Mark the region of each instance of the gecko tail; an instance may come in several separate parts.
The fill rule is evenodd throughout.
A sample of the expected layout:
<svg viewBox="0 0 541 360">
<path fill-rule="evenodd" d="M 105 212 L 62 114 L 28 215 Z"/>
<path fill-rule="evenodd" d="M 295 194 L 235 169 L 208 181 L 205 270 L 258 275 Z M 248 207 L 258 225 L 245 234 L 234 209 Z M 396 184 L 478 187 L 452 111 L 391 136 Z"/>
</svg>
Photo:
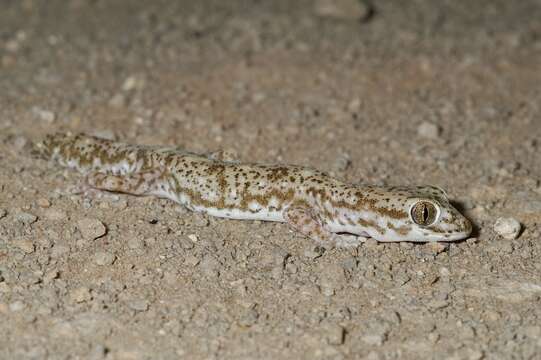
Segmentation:
<svg viewBox="0 0 541 360">
<path fill-rule="evenodd" d="M 50 160 L 60 151 L 62 147 L 68 144 L 73 141 L 73 135 L 70 133 L 57 133 L 53 134 L 49 134 L 41 141 L 33 143 L 30 153 L 32 157 L 46 160 Z"/>
<path fill-rule="evenodd" d="M 87 173 L 93 171 L 110 172 L 116 174 L 124 174 L 138 171 L 143 164 L 145 159 L 139 157 L 139 147 L 84 134 L 58 133 L 47 135 L 42 142 L 35 143 L 31 152 L 33 156 L 58 163 L 63 166 L 77 170 L 82 173 Z"/>
</svg>

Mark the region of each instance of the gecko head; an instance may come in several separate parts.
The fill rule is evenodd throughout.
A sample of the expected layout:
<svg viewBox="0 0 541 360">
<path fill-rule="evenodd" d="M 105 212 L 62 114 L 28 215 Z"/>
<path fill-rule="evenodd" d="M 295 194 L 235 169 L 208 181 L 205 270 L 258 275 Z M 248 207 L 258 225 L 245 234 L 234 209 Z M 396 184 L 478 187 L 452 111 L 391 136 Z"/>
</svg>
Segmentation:
<svg viewBox="0 0 541 360">
<path fill-rule="evenodd" d="M 411 229 L 407 236 L 413 241 L 451 241 L 463 239 L 470 235 L 472 228 L 470 221 L 461 214 L 449 201 L 445 192 L 440 188 L 429 186 L 415 188 L 414 195 L 407 198 L 405 203 L 409 219 L 407 224 L 411 224 Z"/>
</svg>

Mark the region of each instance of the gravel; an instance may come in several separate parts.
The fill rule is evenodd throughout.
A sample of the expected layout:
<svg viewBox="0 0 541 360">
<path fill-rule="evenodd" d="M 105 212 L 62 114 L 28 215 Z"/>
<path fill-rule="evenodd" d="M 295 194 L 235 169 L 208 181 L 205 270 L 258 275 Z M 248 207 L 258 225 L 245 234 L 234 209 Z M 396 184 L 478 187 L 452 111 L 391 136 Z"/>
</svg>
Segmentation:
<svg viewBox="0 0 541 360">
<path fill-rule="evenodd" d="M 77 226 L 82 235 L 85 240 L 94 240 L 103 236 L 106 234 L 107 230 L 104 224 L 100 220 L 93 218 L 85 218 L 77 221 Z"/>
<path fill-rule="evenodd" d="M 437 139 L 440 137 L 441 131 L 440 127 L 438 125 L 428 122 L 424 122 L 417 128 L 418 135 L 424 138 L 431 139 Z"/>
<path fill-rule="evenodd" d="M 314 0 L 314 11 L 319 16 L 333 18 L 343 20 L 361 20 L 365 19 L 370 15 L 371 9 L 369 5 L 365 1 L 355 0 Z"/>
<path fill-rule="evenodd" d="M 6 1 L 0 12 L 0 269 L 0 350 L 5 359 L 178 359 L 455 359 L 537 359 L 540 350 L 541 242 L 540 92 L 538 21 L 541 15 L 537 1 L 493 2 L 376 1 L 168 1 L 74 1 L 66 2 Z M 84 181 L 84 176 L 31 156 L 32 144 L 57 131 L 85 132 L 105 138 L 149 145 L 164 144 L 202 153 L 215 152 L 252 162 L 291 163 L 315 167 L 350 182 L 383 185 L 435 185 L 446 189 L 452 202 L 475 224 L 472 239 L 446 244 L 356 242 L 346 236 L 347 248 L 316 244 L 278 223 L 218 219 L 189 211 L 168 200 L 119 194 L 72 194 L 68 190 Z"/>
<path fill-rule="evenodd" d="M 513 218 L 498 218 L 494 224 L 493 228 L 496 233 L 506 239 L 511 240 L 518 238 L 521 230 L 521 225 L 519 221 Z"/>
<path fill-rule="evenodd" d="M 116 258 L 112 253 L 106 252 L 99 252 L 94 255 L 94 261 L 97 265 L 101 266 L 105 266 L 112 265 Z"/>
</svg>

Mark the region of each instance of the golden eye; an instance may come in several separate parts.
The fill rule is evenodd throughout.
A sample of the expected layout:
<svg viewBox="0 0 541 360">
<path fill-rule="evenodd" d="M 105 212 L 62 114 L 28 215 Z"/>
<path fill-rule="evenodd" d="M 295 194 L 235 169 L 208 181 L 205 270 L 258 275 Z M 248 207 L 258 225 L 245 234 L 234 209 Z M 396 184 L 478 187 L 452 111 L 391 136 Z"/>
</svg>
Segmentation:
<svg viewBox="0 0 541 360">
<path fill-rule="evenodd" d="M 413 221 L 417 224 L 423 226 L 427 226 L 432 224 L 435 222 L 437 214 L 437 210 L 436 206 L 432 203 L 427 201 L 419 201 L 412 207 L 411 212 L 411 216 Z"/>
</svg>

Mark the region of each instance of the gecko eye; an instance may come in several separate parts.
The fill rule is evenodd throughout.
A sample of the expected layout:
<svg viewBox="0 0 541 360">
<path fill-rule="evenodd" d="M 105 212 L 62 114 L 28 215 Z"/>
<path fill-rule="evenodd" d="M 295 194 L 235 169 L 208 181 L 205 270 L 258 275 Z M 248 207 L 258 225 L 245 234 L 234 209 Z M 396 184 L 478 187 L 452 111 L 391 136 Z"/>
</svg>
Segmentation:
<svg viewBox="0 0 541 360">
<path fill-rule="evenodd" d="M 436 206 L 432 203 L 427 201 L 419 201 L 412 207 L 410 212 L 413 221 L 417 224 L 423 226 L 427 226 L 432 224 L 435 222 L 437 215 L 437 210 Z"/>
</svg>

